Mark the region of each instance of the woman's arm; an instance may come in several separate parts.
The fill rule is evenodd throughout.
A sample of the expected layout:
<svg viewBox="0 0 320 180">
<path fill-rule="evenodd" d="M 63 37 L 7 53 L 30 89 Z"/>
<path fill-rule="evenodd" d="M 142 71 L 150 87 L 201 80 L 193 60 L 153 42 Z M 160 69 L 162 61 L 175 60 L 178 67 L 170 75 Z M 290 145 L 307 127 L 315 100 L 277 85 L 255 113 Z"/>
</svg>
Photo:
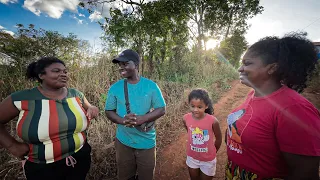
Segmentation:
<svg viewBox="0 0 320 180">
<path fill-rule="evenodd" d="M 17 157 L 21 158 L 28 153 L 29 149 L 28 145 L 19 142 L 12 137 L 6 129 L 4 125 L 19 115 L 19 110 L 13 105 L 11 97 L 11 95 L 4 100 L 0 103 L 0 146 L 4 147 L 5 148 L 12 154 Z"/>
<path fill-rule="evenodd" d="M 218 153 L 218 149 L 219 150 L 222 143 L 222 135 L 220 127 L 219 122 L 216 118 L 212 126 L 213 131 L 215 135 L 215 146 Z"/>
<path fill-rule="evenodd" d="M 85 97 L 83 97 L 84 102 L 83 107 L 87 112 L 86 116 L 87 116 L 90 121 L 91 119 L 96 117 L 96 115 L 97 117 L 99 113 L 99 109 L 95 106 L 91 105 Z"/>
<path fill-rule="evenodd" d="M 19 115 L 19 111 L 17 108 L 16 109 L 12 103 L 11 96 L 9 96 L 0 103 L 0 144 L 2 147 L 7 148 L 11 147 L 16 141 L 6 130 L 5 128 L 5 124 L 12 120 L 14 118 Z"/>
<path fill-rule="evenodd" d="M 280 112 L 277 116 L 276 136 L 279 147 L 282 153 L 288 167 L 288 176 L 284 179 L 293 180 L 319 180 L 319 176 L 318 171 L 319 167 L 320 147 L 319 139 L 320 135 L 319 131 L 320 127 L 320 114 L 318 110 L 312 105 L 308 103 L 299 103 L 294 104 L 280 111 Z"/>
<path fill-rule="evenodd" d="M 283 155 L 288 166 L 289 175 L 284 179 L 287 180 L 319 180 L 319 162 L 320 158 L 319 157 L 309 156 L 299 155 L 288 153 L 283 152 Z"/>
<path fill-rule="evenodd" d="M 224 140 L 227 145 L 227 130 L 229 129 L 226 129 L 225 132 L 225 140 Z"/>
</svg>

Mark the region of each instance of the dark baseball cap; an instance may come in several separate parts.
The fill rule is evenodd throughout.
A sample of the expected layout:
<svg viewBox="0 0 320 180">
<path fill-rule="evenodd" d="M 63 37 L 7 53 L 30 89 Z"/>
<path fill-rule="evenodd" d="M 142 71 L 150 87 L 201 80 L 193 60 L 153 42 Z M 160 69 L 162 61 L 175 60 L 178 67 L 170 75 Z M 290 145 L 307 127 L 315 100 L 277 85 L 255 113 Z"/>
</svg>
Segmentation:
<svg viewBox="0 0 320 180">
<path fill-rule="evenodd" d="M 140 62 L 140 57 L 138 53 L 131 49 L 127 49 L 123 51 L 117 56 L 119 57 L 114 58 L 112 61 L 113 63 L 117 63 L 122 62 L 132 61 L 136 64 L 139 64 Z"/>
</svg>

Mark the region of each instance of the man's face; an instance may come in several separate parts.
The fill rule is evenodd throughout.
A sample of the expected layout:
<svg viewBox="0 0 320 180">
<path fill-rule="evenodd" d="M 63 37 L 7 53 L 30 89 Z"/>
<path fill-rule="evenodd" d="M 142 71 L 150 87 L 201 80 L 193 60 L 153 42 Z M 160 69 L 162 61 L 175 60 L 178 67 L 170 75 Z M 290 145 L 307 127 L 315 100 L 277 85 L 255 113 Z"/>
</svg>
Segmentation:
<svg viewBox="0 0 320 180">
<path fill-rule="evenodd" d="M 136 76 L 137 72 L 137 67 L 133 61 L 128 61 L 126 62 L 120 62 L 118 63 L 119 67 L 119 71 L 122 77 L 125 78 L 129 78 L 135 76 Z"/>
</svg>

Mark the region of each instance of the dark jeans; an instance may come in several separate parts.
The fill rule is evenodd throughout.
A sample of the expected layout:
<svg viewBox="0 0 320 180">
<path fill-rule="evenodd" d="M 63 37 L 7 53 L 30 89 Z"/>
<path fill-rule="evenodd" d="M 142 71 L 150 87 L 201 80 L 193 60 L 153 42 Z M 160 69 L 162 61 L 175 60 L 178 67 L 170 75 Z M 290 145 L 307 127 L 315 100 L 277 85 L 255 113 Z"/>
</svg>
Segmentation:
<svg viewBox="0 0 320 180">
<path fill-rule="evenodd" d="M 63 159 L 53 163 L 45 164 L 35 163 L 28 161 L 27 160 L 24 167 L 26 176 L 28 180 L 85 180 L 87 174 L 90 168 L 91 162 L 91 146 L 87 143 L 85 143 L 83 147 L 76 153 L 71 156 L 76 160 L 76 165 L 75 163 L 74 167 L 66 165 L 66 158 Z"/>
</svg>

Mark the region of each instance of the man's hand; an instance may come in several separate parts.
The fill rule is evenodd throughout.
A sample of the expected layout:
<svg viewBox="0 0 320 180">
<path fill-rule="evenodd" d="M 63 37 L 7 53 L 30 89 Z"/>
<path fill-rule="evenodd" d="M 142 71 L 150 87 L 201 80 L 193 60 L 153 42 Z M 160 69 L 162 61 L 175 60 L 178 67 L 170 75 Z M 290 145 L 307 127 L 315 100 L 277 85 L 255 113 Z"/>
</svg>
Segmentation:
<svg viewBox="0 0 320 180">
<path fill-rule="evenodd" d="M 123 122 L 126 127 L 133 127 L 137 124 L 136 120 L 137 118 L 135 114 L 130 113 L 130 114 L 125 115 L 124 120 Z"/>
<path fill-rule="evenodd" d="M 136 125 L 141 125 L 145 123 L 146 121 L 147 123 L 147 118 L 146 120 L 145 116 L 137 116 L 136 114 Z"/>
<path fill-rule="evenodd" d="M 122 122 L 126 125 L 125 126 L 129 127 L 133 127 L 137 125 L 140 125 L 146 122 L 146 118 L 145 120 L 144 116 L 139 116 L 135 114 L 130 114 L 132 113 L 125 115 L 124 119 L 126 119 Z"/>
</svg>

